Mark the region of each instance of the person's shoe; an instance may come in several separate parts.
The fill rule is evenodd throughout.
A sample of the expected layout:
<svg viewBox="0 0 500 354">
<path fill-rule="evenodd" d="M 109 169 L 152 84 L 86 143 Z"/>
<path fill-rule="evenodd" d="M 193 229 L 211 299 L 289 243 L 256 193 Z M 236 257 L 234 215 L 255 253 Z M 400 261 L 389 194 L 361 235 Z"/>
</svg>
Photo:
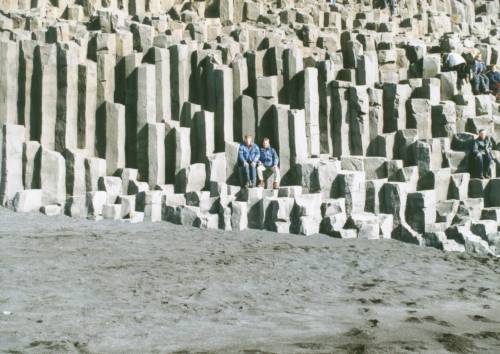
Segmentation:
<svg viewBox="0 0 500 354">
<path fill-rule="evenodd" d="M 259 187 L 260 187 L 264 188 L 265 186 L 264 181 L 259 181 L 258 186 Z"/>
<path fill-rule="evenodd" d="M 249 188 L 254 188 L 255 187 L 255 183 L 251 182 L 249 186 Z"/>
<path fill-rule="evenodd" d="M 279 183 L 275 182 L 273 184 L 273 189 L 279 189 Z"/>
<path fill-rule="evenodd" d="M 248 182 L 246 182 L 244 186 L 244 187 L 248 189 L 250 187 L 250 183 Z"/>
<path fill-rule="evenodd" d="M 484 179 L 484 177 L 481 173 L 481 175 L 479 175 L 479 179 Z"/>
<path fill-rule="evenodd" d="M 487 174 L 486 175 L 485 173 L 484 178 L 489 179 L 491 178 L 491 176 Z"/>
</svg>

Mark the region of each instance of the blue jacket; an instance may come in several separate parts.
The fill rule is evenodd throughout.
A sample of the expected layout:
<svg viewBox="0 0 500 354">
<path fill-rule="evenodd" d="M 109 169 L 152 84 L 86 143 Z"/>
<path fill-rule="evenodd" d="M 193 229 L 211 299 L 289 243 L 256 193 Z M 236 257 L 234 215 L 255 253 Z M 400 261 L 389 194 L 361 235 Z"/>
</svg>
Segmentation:
<svg viewBox="0 0 500 354">
<path fill-rule="evenodd" d="M 279 158 L 274 148 L 270 147 L 266 148 L 261 148 L 260 151 L 260 162 L 266 167 L 272 167 L 279 164 Z"/>
<path fill-rule="evenodd" d="M 487 73 L 487 77 L 489 78 L 492 87 L 493 87 L 497 84 L 500 83 L 500 72 L 496 71 L 491 71 Z"/>
<path fill-rule="evenodd" d="M 253 145 L 249 147 L 246 144 L 242 143 L 244 144 L 240 144 L 238 156 L 238 159 L 241 164 L 254 162 L 256 163 L 258 162 L 260 157 L 260 153 L 259 148 L 257 144 L 253 144 Z"/>
</svg>

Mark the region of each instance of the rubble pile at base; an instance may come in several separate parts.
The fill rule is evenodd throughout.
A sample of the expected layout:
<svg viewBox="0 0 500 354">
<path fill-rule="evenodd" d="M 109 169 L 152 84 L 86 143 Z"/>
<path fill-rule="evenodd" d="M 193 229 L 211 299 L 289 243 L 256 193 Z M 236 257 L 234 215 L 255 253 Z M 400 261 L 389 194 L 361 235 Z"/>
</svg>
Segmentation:
<svg viewBox="0 0 500 354">
<path fill-rule="evenodd" d="M 237 0 L 177 1 L 172 0 L 56 1 L 0 1 L 0 204 L 20 212 L 40 211 L 44 214 L 134 222 L 162 220 L 207 229 L 242 230 L 249 228 L 308 235 L 318 232 L 341 238 L 394 239 L 448 250 L 500 254 L 500 178 L 478 179 L 471 177 L 470 145 L 481 127 L 497 138 L 500 131 L 500 108 L 493 95 L 473 95 L 470 82 L 458 83 L 456 71 L 442 72 L 443 53 L 479 50 L 487 64 L 500 64 L 499 0 L 398 0 L 397 16 L 391 17 L 381 1 L 337 1 L 335 6 L 323 1 L 303 0 L 252 1 Z M 266 135 L 279 153 L 283 185 L 277 190 L 258 188 L 241 188 L 237 160 L 238 146 L 244 134 L 253 134 L 258 142 Z"/>
</svg>

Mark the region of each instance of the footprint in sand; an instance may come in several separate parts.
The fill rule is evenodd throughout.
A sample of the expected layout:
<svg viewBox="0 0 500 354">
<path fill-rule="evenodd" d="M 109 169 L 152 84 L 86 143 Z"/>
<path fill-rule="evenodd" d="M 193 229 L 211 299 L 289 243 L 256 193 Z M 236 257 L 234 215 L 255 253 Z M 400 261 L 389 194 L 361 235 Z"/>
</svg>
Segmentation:
<svg viewBox="0 0 500 354">
<path fill-rule="evenodd" d="M 358 328 L 354 327 L 345 333 L 344 334 L 345 336 L 352 337 L 366 337 L 366 338 L 370 337 L 367 332 Z"/>
<path fill-rule="evenodd" d="M 452 325 L 448 322 L 443 320 L 439 320 L 432 316 L 426 316 L 422 318 L 424 321 L 436 324 L 441 326 L 448 327 L 452 327 Z"/>
<path fill-rule="evenodd" d="M 423 322 L 418 318 L 416 317 L 407 317 L 405 320 L 405 322 L 414 323 L 419 323 Z"/>
<path fill-rule="evenodd" d="M 318 350 L 322 349 L 323 346 L 321 344 L 317 343 L 300 342 L 298 343 L 294 343 L 293 345 L 298 347 L 302 349 L 307 349 Z"/>
<path fill-rule="evenodd" d="M 366 291 L 376 286 L 378 284 L 372 283 L 362 283 L 360 287 L 359 286 L 358 290 L 365 291 Z"/>
<path fill-rule="evenodd" d="M 484 331 L 480 331 L 482 332 L 474 333 L 466 333 L 465 336 L 476 339 L 492 339 L 499 340 L 500 342 L 500 332 Z"/>
<path fill-rule="evenodd" d="M 458 353 L 472 353 L 477 352 L 477 348 L 472 340 L 463 336 L 453 334 L 449 333 L 441 333 L 436 336 L 436 340 L 443 345 L 445 349 L 451 352 Z"/>
<path fill-rule="evenodd" d="M 363 307 L 365 308 L 360 308 L 358 311 L 362 314 L 366 314 L 371 312 L 372 311 L 368 308 Z"/>
<path fill-rule="evenodd" d="M 479 315 L 468 315 L 468 316 L 471 320 L 476 321 L 487 323 L 497 323 L 499 322 L 490 319 L 486 317 Z"/>
</svg>

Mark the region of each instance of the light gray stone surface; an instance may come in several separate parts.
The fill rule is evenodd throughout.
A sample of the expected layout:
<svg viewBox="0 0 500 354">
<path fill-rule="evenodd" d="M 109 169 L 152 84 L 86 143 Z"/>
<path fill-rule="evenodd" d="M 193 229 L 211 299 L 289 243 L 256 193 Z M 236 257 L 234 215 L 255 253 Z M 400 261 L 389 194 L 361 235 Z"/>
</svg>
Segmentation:
<svg viewBox="0 0 500 354">
<path fill-rule="evenodd" d="M 499 180 L 495 161 L 491 180 L 473 179 L 474 164 L 469 152 L 479 129 L 486 129 L 494 139 L 499 140 L 500 105 L 492 94 L 473 94 L 471 79 L 460 80 L 456 72 L 443 65 L 447 54 L 452 52 L 469 58 L 479 51 L 487 65 L 499 64 L 498 1 L 438 0 L 432 2 L 398 1 L 398 16 L 391 16 L 374 1 L 337 1 L 336 5 L 314 1 L 197 1 L 183 4 L 177 0 L 159 1 L 97 2 L 92 0 L 77 4 L 67 1 L 53 3 L 0 1 L 0 129 L 0 204 L 18 211 L 41 211 L 48 215 L 64 214 L 77 217 L 121 219 L 132 222 L 165 220 L 206 229 L 241 230 L 252 228 L 307 235 L 319 232 L 342 238 L 391 238 L 447 250 L 468 250 L 485 255 L 498 252 L 495 224 L 500 222 Z M 282 183 L 279 189 L 243 188 L 238 155 L 239 143 L 249 133 L 259 145 L 266 136 L 279 154 Z M 142 196 L 160 196 L 145 203 Z M 495 145 L 493 154 L 500 157 L 499 147 Z"/>
</svg>

